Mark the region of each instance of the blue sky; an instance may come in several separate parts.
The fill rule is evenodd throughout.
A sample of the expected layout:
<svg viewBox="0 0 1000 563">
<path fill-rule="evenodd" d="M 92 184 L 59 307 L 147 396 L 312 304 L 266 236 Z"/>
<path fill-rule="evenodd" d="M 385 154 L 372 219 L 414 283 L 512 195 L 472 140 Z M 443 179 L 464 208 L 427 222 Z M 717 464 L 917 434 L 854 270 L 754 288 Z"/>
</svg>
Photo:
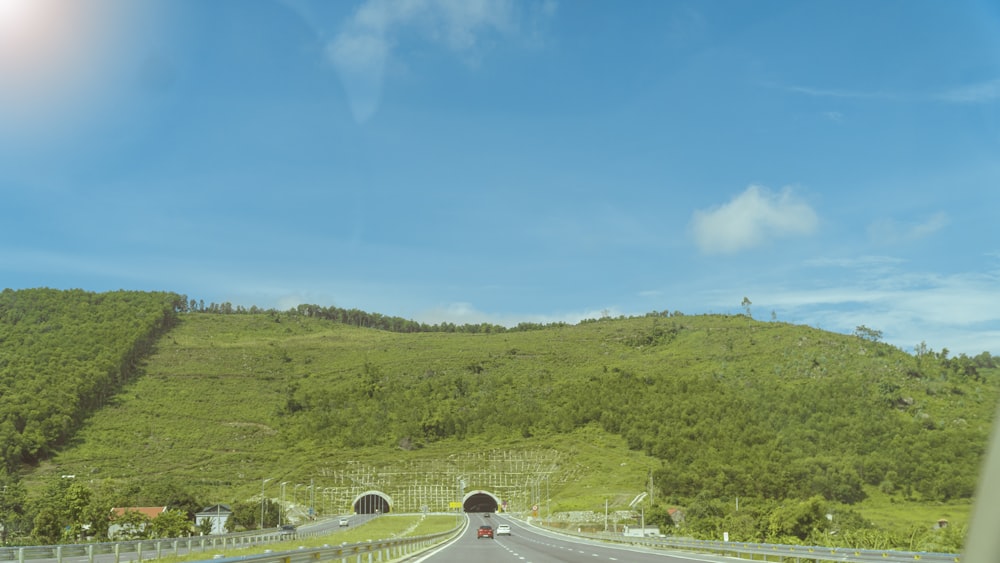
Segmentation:
<svg viewBox="0 0 1000 563">
<path fill-rule="evenodd" d="M 738 313 L 746 296 L 754 316 L 849 333 L 861 324 L 883 331 L 885 340 L 908 350 L 922 341 L 935 350 L 1000 352 L 1000 7 L 988 1 L 666 2 L 427 0 L 332 2 L 304 0 L 117 1 L 0 0 L 0 286 L 164 290 L 211 302 L 286 308 L 305 303 L 355 308 L 427 322 L 551 322 L 667 310 L 688 313 Z"/>
</svg>

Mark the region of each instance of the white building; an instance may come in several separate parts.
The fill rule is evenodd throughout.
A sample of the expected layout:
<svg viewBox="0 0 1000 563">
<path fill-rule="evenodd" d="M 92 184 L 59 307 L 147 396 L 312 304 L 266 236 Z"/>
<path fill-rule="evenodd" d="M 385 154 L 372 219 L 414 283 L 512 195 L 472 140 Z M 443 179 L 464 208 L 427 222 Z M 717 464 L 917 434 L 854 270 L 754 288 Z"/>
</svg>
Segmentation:
<svg viewBox="0 0 1000 563">
<path fill-rule="evenodd" d="M 206 520 L 211 522 L 211 529 L 210 534 L 217 535 L 227 533 L 226 524 L 233 512 L 229 506 L 221 504 L 216 505 L 204 508 L 195 515 L 195 524 L 196 530 L 201 530 L 203 524 Z"/>
</svg>

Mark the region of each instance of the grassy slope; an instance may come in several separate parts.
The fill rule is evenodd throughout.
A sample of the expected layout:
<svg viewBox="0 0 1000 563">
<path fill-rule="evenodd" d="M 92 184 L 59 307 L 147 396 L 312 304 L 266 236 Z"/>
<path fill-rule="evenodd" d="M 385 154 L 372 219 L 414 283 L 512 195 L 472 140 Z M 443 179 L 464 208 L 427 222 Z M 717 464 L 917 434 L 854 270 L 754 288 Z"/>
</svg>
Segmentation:
<svg viewBox="0 0 1000 563">
<path fill-rule="evenodd" d="M 491 343 L 498 351 L 517 345 L 533 356 L 532 333 L 502 335 L 421 334 L 404 335 L 359 329 L 310 319 L 276 322 L 268 315 L 190 315 L 164 339 L 138 379 L 108 407 L 95 414 L 77 436 L 73 445 L 27 478 L 32 484 L 60 474 L 74 474 L 96 480 L 154 480 L 164 478 L 191 485 L 204 494 L 230 501 L 252 497 L 262 476 L 273 476 L 281 481 L 306 482 L 349 459 L 378 466 L 445 457 L 459 451 L 560 449 L 570 455 L 565 467 L 583 492 L 567 504 L 570 508 L 602 509 L 606 495 L 627 496 L 641 490 L 655 461 L 625 448 L 622 438 L 589 427 L 568 435 L 527 440 L 486 435 L 434 444 L 408 453 L 395 448 L 360 448 L 347 455 L 334 444 L 289 438 L 288 421 L 277 415 L 286 399 L 289 381 L 312 377 L 335 378 L 377 356 L 384 372 L 391 373 L 425 362 L 445 373 L 465 370 L 460 366 L 481 359 Z"/>
<path fill-rule="evenodd" d="M 972 500 L 964 499 L 948 502 L 906 502 L 880 492 L 877 488 L 872 487 L 868 489 L 869 496 L 862 503 L 855 507 L 866 519 L 882 529 L 902 531 L 946 519 L 951 526 L 962 527 L 967 526 L 972 509 Z"/>
<path fill-rule="evenodd" d="M 700 317 L 615 320 L 538 331 L 495 334 L 398 334 L 367 330 L 312 319 L 283 317 L 279 323 L 270 315 L 220 315 L 192 314 L 162 340 L 139 377 L 112 404 L 93 415 L 73 445 L 27 478 L 33 484 L 66 472 L 98 480 L 177 480 L 224 502 L 258 495 L 262 476 L 300 484 L 352 459 L 378 466 L 445 457 L 460 451 L 558 449 L 565 455 L 559 475 L 552 483 L 553 510 L 602 510 L 606 498 L 620 506 L 645 487 L 649 472 L 660 462 L 625 448 L 624 439 L 590 425 L 566 433 L 538 432 L 531 438 L 521 438 L 517 428 L 473 427 L 466 439 L 427 443 L 424 448 L 406 452 L 392 446 L 399 436 L 386 436 L 387 445 L 345 450 L 342 443 L 325 437 L 316 417 L 329 416 L 328 424 L 352 423 L 351 431 L 378 439 L 392 413 L 356 413 L 342 404 L 293 416 L 281 415 L 290 397 L 333 389 L 331 397 L 356 393 L 366 364 L 377 366 L 380 386 L 420 388 L 421 377 L 450 378 L 457 385 L 469 384 L 501 403 L 522 405 L 524 411 L 555 408 L 564 389 L 617 371 L 655 380 L 667 368 L 677 381 L 724 383 L 726 387 L 746 394 L 763 385 L 788 385 L 790 393 L 830 374 L 864 372 L 868 378 L 893 378 L 915 405 L 902 416 L 927 416 L 946 425 L 957 419 L 985 430 L 991 419 L 997 393 L 995 384 L 971 384 L 952 394 L 955 384 L 935 378 L 909 382 L 903 375 L 912 359 L 898 352 L 879 356 L 851 337 L 780 323 L 751 323 L 746 318 Z M 490 401 L 478 401 L 472 420 L 489 420 Z M 417 400 L 405 407 L 416 410 L 430 407 Z M 568 387 L 559 386 L 564 375 L 571 375 Z M 621 392 L 633 392 L 637 384 L 629 383 Z"/>
</svg>

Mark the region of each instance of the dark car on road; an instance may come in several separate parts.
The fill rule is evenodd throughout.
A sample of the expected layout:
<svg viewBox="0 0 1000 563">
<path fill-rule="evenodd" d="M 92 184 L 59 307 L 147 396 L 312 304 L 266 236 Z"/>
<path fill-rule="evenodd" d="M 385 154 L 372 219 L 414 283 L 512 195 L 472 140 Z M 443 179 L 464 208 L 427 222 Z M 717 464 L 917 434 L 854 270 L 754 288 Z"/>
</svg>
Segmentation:
<svg viewBox="0 0 1000 563">
<path fill-rule="evenodd" d="M 484 537 L 491 539 L 495 538 L 494 537 L 494 531 L 492 527 L 488 525 L 484 525 L 479 527 L 477 534 L 477 539 L 480 539 Z"/>
</svg>

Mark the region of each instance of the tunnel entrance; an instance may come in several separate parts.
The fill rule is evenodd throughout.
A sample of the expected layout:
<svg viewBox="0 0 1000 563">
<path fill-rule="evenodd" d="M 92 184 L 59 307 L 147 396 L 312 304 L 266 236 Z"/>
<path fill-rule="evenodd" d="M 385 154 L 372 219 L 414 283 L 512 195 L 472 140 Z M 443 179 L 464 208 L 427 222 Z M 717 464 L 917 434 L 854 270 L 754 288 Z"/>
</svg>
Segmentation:
<svg viewBox="0 0 1000 563">
<path fill-rule="evenodd" d="M 471 491 L 463 499 L 462 507 L 464 512 L 497 512 L 500 505 L 500 500 L 489 491 Z"/>
<path fill-rule="evenodd" d="M 358 495 L 352 503 L 353 511 L 357 514 L 385 514 L 390 512 L 392 503 L 391 498 L 381 491 L 368 491 Z"/>
</svg>

